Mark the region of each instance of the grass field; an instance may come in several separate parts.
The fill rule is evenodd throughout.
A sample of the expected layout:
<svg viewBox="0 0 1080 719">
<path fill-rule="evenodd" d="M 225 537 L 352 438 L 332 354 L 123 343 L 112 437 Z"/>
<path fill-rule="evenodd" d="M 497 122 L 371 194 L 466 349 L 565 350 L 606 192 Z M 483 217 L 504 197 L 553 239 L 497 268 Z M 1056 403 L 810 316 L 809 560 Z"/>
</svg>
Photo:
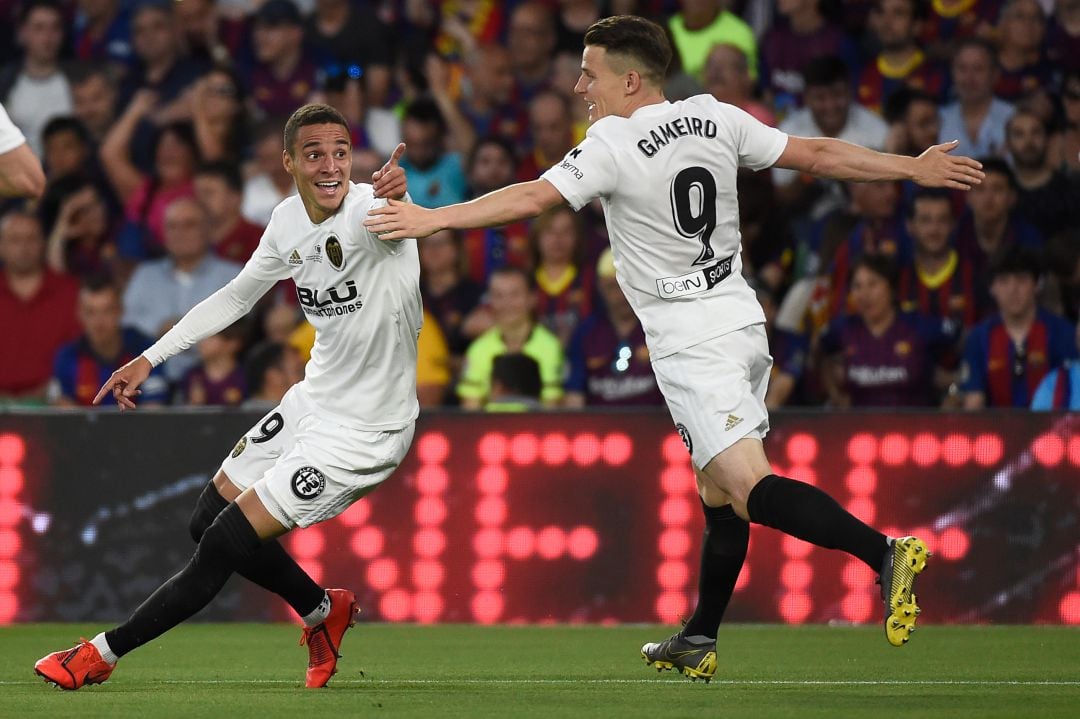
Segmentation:
<svg viewBox="0 0 1080 719">
<path fill-rule="evenodd" d="M 108 683 L 65 693 L 43 683 L 31 670 L 35 659 L 100 629 L 89 625 L 47 625 L 0 626 L 0 717 L 228 717 L 427 717 L 745 717 L 905 717 L 1080 717 L 1080 629 L 1052 627 L 925 627 L 901 650 L 887 645 L 879 628 L 828 627 L 730 626 L 723 629 L 718 676 L 710 685 L 646 668 L 637 653 L 641 642 L 665 637 L 672 630 L 659 627 L 512 627 L 360 625 L 347 636 L 338 675 L 325 690 L 305 690 L 302 685 L 307 650 L 297 646 L 298 628 L 284 625 L 185 625 L 124 659 Z"/>
</svg>

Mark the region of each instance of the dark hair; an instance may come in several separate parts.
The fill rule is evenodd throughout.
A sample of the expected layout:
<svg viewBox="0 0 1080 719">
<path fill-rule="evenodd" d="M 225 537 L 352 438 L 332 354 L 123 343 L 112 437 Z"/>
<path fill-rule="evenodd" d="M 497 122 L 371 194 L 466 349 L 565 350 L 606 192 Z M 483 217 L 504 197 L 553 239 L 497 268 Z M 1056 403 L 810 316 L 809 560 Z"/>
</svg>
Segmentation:
<svg viewBox="0 0 1080 719">
<path fill-rule="evenodd" d="M 906 208 L 906 215 L 909 219 L 914 217 L 917 203 L 921 200 L 926 200 L 945 201 L 952 210 L 952 199 L 948 192 L 944 190 L 936 188 L 919 188 L 912 197 Z"/>
<path fill-rule="evenodd" d="M 91 141 L 89 133 L 84 124 L 77 118 L 73 116 L 57 116 L 48 121 L 42 131 L 42 139 L 43 143 L 48 141 L 52 136 L 66 132 L 71 132 L 83 143 L 89 145 Z"/>
<path fill-rule="evenodd" d="M 488 145 L 493 145 L 501 148 L 515 166 L 517 163 L 516 151 L 513 144 L 506 137 L 490 135 L 476 141 L 467 158 L 466 167 L 467 171 L 471 171 L 481 148 Z"/>
<path fill-rule="evenodd" d="M 1018 189 L 1018 183 L 1011 167 L 1005 160 L 997 157 L 982 157 L 977 160 L 981 163 L 983 172 L 987 174 L 994 173 L 1001 175 L 1005 177 L 1011 189 L 1015 191 Z"/>
<path fill-rule="evenodd" d="M 907 0 L 911 8 L 912 16 L 913 20 L 921 20 L 926 18 L 929 8 L 929 3 L 924 0 Z M 874 10 L 880 10 L 885 0 L 876 0 L 873 5 Z"/>
<path fill-rule="evenodd" d="M 447 130 L 446 120 L 434 100 L 427 97 L 420 97 L 407 105 L 402 121 L 412 120 L 427 125 L 435 125 L 440 135 L 445 134 Z"/>
<path fill-rule="evenodd" d="M 284 133 L 284 146 L 290 155 L 294 157 L 293 148 L 299 129 L 304 126 L 326 124 L 334 124 L 339 125 L 345 129 L 347 136 L 349 132 L 349 125 L 345 118 L 337 109 L 325 104 L 314 103 L 305 105 L 294 111 L 285 124 Z"/>
<path fill-rule="evenodd" d="M 65 69 L 65 72 L 71 85 L 78 85 L 83 83 L 95 76 L 100 75 L 111 85 L 115 87 L 116 83 L 116 72 L 113 67 L 105 62 L 81 61 Z"/>
<path fill-rule="evenodd" d="M 121 295 L 121 290 L 111 275 L 103 272 L 96 272 L 85 277 L 82 281 L 80 287 L 81 291 L 89 293 L 98 293 L 106 291 L 110 291 L 115 293 L 119 298 Z"/>
<path fill-rule="evenodd" d="M 852 284 L 855 272 L 860 268 L 864 268 L 886 280 L 895 298 L 898 291 L 899 281 L 899 270 L 895 261 L 891 256 L 881 253 L 867 252 L 858 257 L 852 264 L 848 279 L 848 286 Z"/>
<path fill-rule="evenodd" d="M 542 390 L 542 382 L 539 365 L 534 358 L 520 353 L 507 353 L 496 356 L 493 360 L 491 379 L 492 386 L 497 382 L 511 395 L 539 398 Z"/>
<path fill-rule="evenodd" d="M 912 106 L 918 102 L 924 102 L 938 107 L 938 103 L 932 96 L 920 89 L 905 86 L 899 88 L 887 96 L 883 108 L 883 116 L 887 123 L 891 124 L 902 120 Z"/>
<path fill-rule="evenodd" d="M 27 0 L 22 5 L 18 17 L 18 24 L 20 27 L 26 23 L 31 13 L 37 9 L 48 9 L 53 11 L 59 15 L 62 23 L 62 28 L 66 33 L 66 27 L 64 27 L 64 11 L 62 6 L 58 0 Z"/>
<path fill-rule="evenodd" d="M 536 287 L 534 274 L 523 268 L 513 265 L 504 265 L 493 270 L 489 275 L 489 286 L 496 276 L 512 276 L 521 278 L 530 292 L 535 291 Z"/>
<path fill-rule="evenodd" d="M 1023 115 L 1035 118 L 1046 134 L 1049 134 L 1051 129 L 1043 118 L 1035 112 L 1021 106 L 1016 108 L 1014 112 L 1005 123 L 1006 138 L 1010 136 L 1013 122 L 1016 118 Z"/>
<path fill-rule="evenodd" d="M 238 192 L 242 192 L 244 183 L 242 174 L 239 167 L 232 163 L 220 161 L 201 164 L 195 172 L 196 177 L 202 175 L 216 177 L 224 181 L 227 186 Z"/>
<path fill-rule="evenodd" d="M 839 82 L 850 84 L 850 75 L 846 64 L 840 57 L 833 55 L 825 55 L 812 59 L 803 70 L 803 78 L 806 87 L 823 87 L 830 86 Z"/>
<path fill-rule="evenodd" d="M 664 29 L 659 25 L 642 17 L 631 15 L 616 15 L 599 20 L 591 25 L 586 32 L 584 40 L 585 46 L 604 47 L 608 54 L 617 54 L 628 58 L 633 62 L 642 64 L 638 71 L 648 82 L 659 87 L 663 85 L 668 67 L 672 58 L 672 48 Z"/>
<path fill-rule="evenodd" d="M 950 60 L 954 60 L 959 53 L 968 48 L 977 48 L 982 50 L 987 54 L 990 59 L 992 64 L 996 66 L 998 55 L 997 48 L 989 41 L 977 36 L 968 36 L 956 40 L 952 52 Z"/>
<path fill-rule="evenodd" d="M 1019 246 L 1014 244 L 1004 247 L 995 255 L 990 264 L 989 275 L 991 282 L 1003 275 L 1019 275 L 1026 274 L 1032 277 L 1037 282 L 1043 271 L 1041 258 L 1038 253 L 1031 249 Z"/>
</svg>

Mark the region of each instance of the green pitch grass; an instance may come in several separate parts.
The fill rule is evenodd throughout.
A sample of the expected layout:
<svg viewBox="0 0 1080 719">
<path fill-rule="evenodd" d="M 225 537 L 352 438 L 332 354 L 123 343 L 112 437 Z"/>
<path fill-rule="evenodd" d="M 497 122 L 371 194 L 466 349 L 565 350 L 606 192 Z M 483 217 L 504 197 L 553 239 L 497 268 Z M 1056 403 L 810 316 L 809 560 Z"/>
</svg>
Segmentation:
<svg viewBox="0 0 1080 719">
<path fill-rule="evenodd" d="M 637 652 L 642 642 L 667 637 L 670 627 L 510 627 L 359 625 L 346 637 L 339 673 L 323 691 L 303 689 L 306 649 L 297 646 L 298 628 L 282 625 L 190 625 L 181 627 L 124 659 L 108 683 L 67 693 L 46 685 L 31 671 L 34 660 L 101 629 L 83 625 L 29 625 L 0 627 L 0 717 L 185 717 L 337 719 L 347 717 L 540 717 L 551 719 L 586 717 L 793 717 L 806 718 L 927 717 L 1080 717 L 1080 629 L 1051 627 L 922 627 L 906 648 L 888 647 L 880 628 L 824 627 L 730 626 L 723 629 L 718 676 L 709 685 L 645 667 Z"/>
</svg>

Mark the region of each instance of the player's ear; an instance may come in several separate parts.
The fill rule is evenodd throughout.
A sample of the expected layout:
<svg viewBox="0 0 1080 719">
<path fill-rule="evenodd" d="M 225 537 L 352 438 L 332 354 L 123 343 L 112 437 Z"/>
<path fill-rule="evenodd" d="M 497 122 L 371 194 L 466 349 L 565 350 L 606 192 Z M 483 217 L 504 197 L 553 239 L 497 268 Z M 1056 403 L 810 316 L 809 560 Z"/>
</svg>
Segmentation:
<svg viewBox="0 0 1080 719">
<path fill-rule="evenodd" d="M 293 172 L 293 159 L 291 155 L 288 150 L 283 150 L 282 158 L 284 169 L 291 175 Z"/>
<path fill-rule="evenodd" d="M 624 79 L 624 88 L 628 95 L 637 91 L 641 87 L 642 79 L 639 73 L 635 70 L 628 70 Z"/>
</svg>

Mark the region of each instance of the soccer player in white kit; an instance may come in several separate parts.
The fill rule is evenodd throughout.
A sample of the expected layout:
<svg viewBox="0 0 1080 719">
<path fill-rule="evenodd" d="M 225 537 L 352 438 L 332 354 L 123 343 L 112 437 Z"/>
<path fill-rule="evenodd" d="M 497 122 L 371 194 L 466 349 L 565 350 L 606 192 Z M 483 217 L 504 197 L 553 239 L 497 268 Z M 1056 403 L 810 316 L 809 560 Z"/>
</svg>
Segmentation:
<svg viewBox="0 0 1080 719">
<path fill-rule="evenodd" d="M 44 190 L 46 180 L 39 160 L 34 155 L 26 141 L 25 137 L 10 119 L 4 107 L 0 103 L 0 197 L 39 197 Z"/>
<path fill-rule="evenodd" d="M 591 126 L 584 141 L 538 180 L 511 185 L 467 203 L 430 210 L 397 203 L 372 211 L 368 226 L 385 239 L 425 236 L 440 229 L 501 225 L 531 217 L 565 201 L 577 210 L 596 197 L 603 205 L 619 283 L 644 327 L 657 380 L 696 470 L 706 521 L 700 569 L 698 607 L 681 632 L 666 641 L 646 644 L 641 653 L 648 664 L 708 680 L 716 673 L 716 634 L 746 554 L 749 521 L 770 526 L 820 546 L 841 549 L 861 559 L 882 576 L 886 637 L 897 647 L 907 641 L 918 611 L 911 585 L 925 565 L 926 546 L 913 536 L 892 540 L 853 517 L 828 495 L 809 485 L 773 474 L 761 444 L 769 425 L 764 400 L 771 363 L 763 325 L 764 315 L 741 272 L 736 175 L 739 166 L 759 170 L 774 166 L 846 181 L 911 179 L 923 186 L 966 189 L 982 179 L 979 163 L 947 154 L 957 143 L 933 146 L 917 158 L 883 154 L 837 140 L 790 137 L 705 94 L 675 103 L 666 101 L 661 89 L 672 52 L 662 28 L 637 16 L 617 16 L 600 20 L 588 29 L 576 92 L 587 102 Z"/>
<path fill-rule="evenodd" d="M 298 194 L 279 203 L 253 256 L 235 279 L 194 308 L 145 353 L 113 374 L 99 392 L 95 402 L 111 391 L 123 409 L 134 409 L 138 388 L 154 366 L 239 319 L 280 279 L 293 278 L 301 308 L 317 332 L 305 379 L 290 389 L 280 403 L 240 439 L 198 501 L 189 529 L 198 546 L 189 564 L 155 591 L 123 624 L 69 650 L 50 654 L 35 664 L 36 672 L 66 690 L 106 680 L 120 657 L 151 640 L 205 607 L 234 571 L 278 594 L 291 605 L 306 624 L 302 641 L 310 647 L 306 686 L 323 687 L 335 671 L 341 639 L 356 614 L 356 597 L 350 590 L 321 588 L 287 554 L 276 539 L 288 531 L 334 517 L 390 476 L 405 456 L 412 440 L 418 409 L 416 390 L 417 338 L 423 321 L 416 240 L 381 241 L 361 224 L 369 210 L 389 197 L 404 198 L 407 184 L 398 162 L 405 145 L 399 145 L 390 161 L 373 176 L 374 185 L 350 183 L 352 151 L 348 126 L 341 114 L 327 105 L 304 105 L 286 123 L 283 163 L 296 182 Z"/>
</svg>

